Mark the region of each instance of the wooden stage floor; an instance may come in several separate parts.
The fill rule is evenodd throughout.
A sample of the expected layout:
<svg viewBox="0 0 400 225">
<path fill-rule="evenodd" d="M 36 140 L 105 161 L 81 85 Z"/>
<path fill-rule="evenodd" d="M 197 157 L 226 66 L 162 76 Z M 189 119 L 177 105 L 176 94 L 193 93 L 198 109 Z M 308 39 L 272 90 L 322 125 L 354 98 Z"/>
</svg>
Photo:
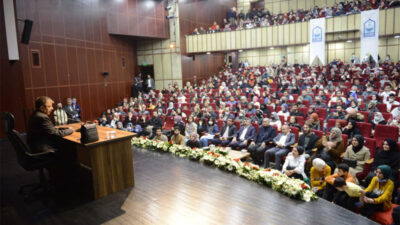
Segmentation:
<svg viewBox="0 0 400 225">
<path fill-rule="evenodd" d="M 158 224 L 162 225 L 197 224 L 201 225 L 214 224 L 304 224 L 308 225 L 315 224 L 376 224 L 359 215 L 353 213 L 324 200 L 307 203 L 302 201 L 291 199 L 268 188 L 240 177 L 184 158 L 180 158 L 167 153 L 161 153 L 138 149 L 133 149 L 133 153 L 135 173 L 135 187 L 127 189 L 95 201 L 88 200 L 85 196 L 80 196 L 52 199 L 45 202 L 37 201 L 29 203 L 24 203 L 23 199 L 17 192 L 19 186 L 35 181 L 37 177 L 36 173 L 26 172 L 18 166 L 13 150 L 7 142 L 1 141 L 1 224 L 64 224 L 68 225 L 77 224 L 89 225 L 94 224 Z"/>
</svg>

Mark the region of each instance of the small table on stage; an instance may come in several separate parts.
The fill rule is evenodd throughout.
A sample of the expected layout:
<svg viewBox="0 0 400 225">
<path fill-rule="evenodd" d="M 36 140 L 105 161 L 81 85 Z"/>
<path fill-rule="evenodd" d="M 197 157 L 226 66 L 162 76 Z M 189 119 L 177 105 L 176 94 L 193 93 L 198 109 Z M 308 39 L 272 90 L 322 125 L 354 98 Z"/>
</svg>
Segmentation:
<svg viewBox="0 0 400 225">
<path fill-rule="evenodd" d="M 82 144 L 80 141 L 81 136 L 80 132 L 76 132 L 82 125 L 79 123 L 65 125 L 59 127 L 70 127 L 74 129 L 74 133 L 63 138 L 67 143 L 69 145 L 76 150 L 78 163 L 91 170 L 94 198 L 97 199 L 130 187 L 134 186 L 134 176 L 133 161 L 131 145 L 131 139 L 134 135 L 134 133 L 98 126 L 97 127 L 99 137 L 98 141 L 86 144 Z M 107 131 L 115 131 L 115 138 L 111 139 L 107 139 Z"/>
<path fill-rule="evenodd" d="M 231 150 L 229 151 L 227 156 L 232 159 L 240 159 L 245 158 L 247 163 L 250 159 L 250 153 L 246 152 L 243 152 L 235 150 Z"/>
</svg>

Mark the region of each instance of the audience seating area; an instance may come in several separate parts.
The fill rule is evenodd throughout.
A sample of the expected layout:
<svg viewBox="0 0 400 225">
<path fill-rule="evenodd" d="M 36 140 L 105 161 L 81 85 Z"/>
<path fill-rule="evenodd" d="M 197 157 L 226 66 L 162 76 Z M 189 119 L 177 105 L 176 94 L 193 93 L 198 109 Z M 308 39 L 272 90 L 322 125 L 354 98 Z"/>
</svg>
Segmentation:
<svg viewBox="0 0 400 225">
<path fill-rule="evenodd" d="M 236 7 L 227 12 L 227 18 L 222 21 L 221 26 L 216 22 L 208 28 L 208 30 L 202 27 L 193 29 L 192 35 L 217 32 L 247 29 L 258 27 L 274 26 L 279 25 L 308 21 L 311 19 L 326 17 L 326 18 L 359 13 L 364 10 L 379 9 L 381 10 L 400 6 L 400 2 L 391 0 L 358 0 L 356 1 L 344 1 L 334 4 L 336 5 L 323 7 L 315 6 L 314 8 L 306 9 L 298 9 L 296 12 L 292 10 L 288 12 L 273 14 L 262 8 L 249 10 L 247 13 L 242 11 L 237 13 Z"/>
<path fill-rule="evenodd" d="M 385 139 L 391 138 L 397 141 L 399 146 L 400 107 L 399 84 L 399 63 L 387 62 L 378 64 L 374 67 L 365 64 L 350 65 L 339 61 L 331 63 L 327 67 L 316 66 L 312 67 L 297 65 L 292 66 L 276 65 L 265 67 L 247 67 L 243 64 L 235 71 L 228 65 L 221 69 L 220 73 L 198 83 L 192 84 L 188 83 L 181 89 L 176 84 L 162 90 L 152 90 L 142 93 L 136 98 L 126 98 L 113 109 L 109 109 L 103 113 L 108 120 L 101 123 L 102 114 L 98 122 L 108 127 L 120 122 L 124 125 L 114 127 L 134 132 L 138 132 L 135 128 L 139 124 L 143 130 L 146 125 L 141 118 L 145 117 L 147 121 L 153 118 L 153 112 L 157 111 L 163 122 L 162 129 L 166 135 L 176 126 L 178 116 L 186 124 L 189 117 L 193 117 L 195 123 L 199 124 L 200 119 L 207 125 L 209 120 L 214 120 L 220 133 L 228 118 L 232 118 L 238 131 L 242 127 L 244 118 L 249 118 L 258 133 L 262 120 L 257 120 L 257 112 L 261 112 L 262 117 L 269 117 L 279 135 L 281 126 L 275 123 L 278 117 L 281 124 L 290 124 L 290 115 L 295 118 L 298 125 L 302 128 L 306 121 L 312 122 L 311 114 L 318 114 L 318 120 L 313 121 L 320 124 L 319 129 L 312 130 L 320 139 L 323 135 L 328 134 L 333 127 L 337 127 L 345 132 L 349 129 L 350 121 L 354 119 L 358 128 L 365 140 L 365 146 L 369 148 L 371 160 L 366 163 L 362 172 L 357 173 L 357 179 L 361 181 L 368 175 L 377 149 L 382 149 L 382 144 Z M 290 132 L 294 133 L 297 142 L 302 131 L 297 127 L 291 125 Z M 388 212 L 375 214 L 374 220 L 379 222 L 387 217 Z M 349 136 L 343 133 L 342 138 L 346 149 L 351 144 Z M 128 126 L 124 122 L 130 115 L 133 119 L 134 123 Z M 349 79 L 343 79 L 342 73 L 349 73 Z M 151 135 L 140 131 L 138 135 Z M 205 133 L 198 132 L 199 138 Z M 380 113 L 382 119 L 378 121 Z M 298 111 L 293 110 L 298 107 Z"/>
</svg>

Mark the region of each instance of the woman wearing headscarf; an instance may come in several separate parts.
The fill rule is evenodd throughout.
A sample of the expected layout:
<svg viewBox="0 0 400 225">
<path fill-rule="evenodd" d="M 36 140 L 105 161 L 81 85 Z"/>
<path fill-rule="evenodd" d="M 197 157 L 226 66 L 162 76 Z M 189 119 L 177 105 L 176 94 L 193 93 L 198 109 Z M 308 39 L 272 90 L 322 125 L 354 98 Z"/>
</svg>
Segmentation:
<svg viewBox="0 0 400 225">
<path fill-rule="evenodd" d="M 199 148 L 200 146 L 200 144 L 198 140 L 198 137 L 197 133 L 192 133 L 190 136 L 189 140 L 186 142 L 186 146 L 187 146 L 191 148 Z"/>
<path fill-rule="evenodd" d="M 365 162 L 369 160 L 370 158 L 370 153 L 369 149 L 365 146 L 364 145 L 364 139 L 362 135 L 356 135 L 352 138 L 351 143 L 352 144 L 348 146 L 344 154 L 344 159 L 355 160 L 356 162 L 355 167 L 351 167 L 350 164 L 349 173 L 355 178 L 356 178 L 356 174 L 363 171 Z"/>
<path fill-rule="evenodd" d="M 386 123 L 386 122 L 381 112 L 375 112 L 372 120 L 371 121 L 372 129 L 375 129 L 375 127 L 377 124 L 381 124 L 385 125 Z"/>
<path fill-rule="evenodd" d="M 345 151 L 344 147 L 344 143 L 342 137 L 342 132 L 337 128 L 332 128 L 331 133 L 328 135 L 323 136 L 316 144 L 317 150 L 318 148 L 317 154 L 314 158 L 320 157 L 321 158 L 334 170 L 336 166 L 339 162 L 341 154 Z"/>
<path fill-rule="evenodd" d="M 289 153 L 287 157 L 283 166 L 282 173 L 285 173 L 287 176 L 299 179 L 304 179 L 308 178 L 304 171 L 305 164 L 304 149 L 302 146 L 297 146 L 293 148 L 291 153 Z"/>
<path fill-rule="evenodd" d="M 315 158 L 312 162 L 312 167 L 310 171 L 311 188 L 318 196 L 322 196 L 323 192 L 324 188 L 325 190 L 326 184 L 325 177 L 331 175 L 331 167 L 328 165 L 326 163 L 323 159 L 319 158 Z"/>
<path fill-rule="evenodd" d="M 282 123 L 277 113 L 276 112 L 272 112 L 271 117 L 270 125 L 273 126 L 273 125 L 277 126 L 278 131 L 280 131 L 282 126 Z"/>
<path fill-rule="evenodd" d="M 362 135 L 361 131 L 357 128 L 356 121 L 352 120 L 350 120 L 347 125 L 343 130 L 343 134 L 346 134 L 348 136 L 348 140 L 349 144 L 354 136 L 357 135 Z"/>
<path fill-rule="evenodd" d="M 169 102 L 168 106 L 166 110 L 166 114 L 171 115 L 172 111 L 174 111 L 175 110 L 174 105 L 174 103 L 173 102 Z"/>
<path fill-rule="evenodd" d="M 368 185 L 371 181 L 371 180 L 374 176 L 377 169 L 380 165 L 386 165 L 390 166 L 391 170 L 391 173 L 392 177 L 398 177 L 398 173 L 400 168 L 400 154 L 398 151 L 398 146 L 395 140 L 389 138 L 384 140 L 383 144 L 381 149 L 378 149 L 374 157 L 374 160 L 371 166 L 370 173 L 367 175 L 365 184 Z"/>
<path fill-rule="evenodd" d="M 260 108 L 260 104 L 259 99 L 257 96 L 253 96 L 253 101 L 252 102 L 254 106 L 254 107 L 259 108 Z"/>
<path fill-rule="evenodd" d="M 219 128 L 217 124 L 216 123 L 214 118 L 210 118 L 207 123 L 206 130 L 205 128 L 205 133 L 200 139 L 200 143 L 203 147 L 207 147 L 208 145 L 208 141 L 213 139 L 215 134 L 219 132 Z"/>
<path fill-rule="evenodd" d="M 281 109 L 278 113 L 277 112 L 278 116 L 280 115 L 284 116 L 284 121 L 288 121 L 287 120 L 290 115 L 290 113 L 288 109 L 288 105 L 285 103 L 281 105 Z"/>
<path fill-rule="evenodd" d="M 376 175 L 372 180 L 368 187 L 364 190 L 366 195 L 361 199 L 363 204 L 363 208 L 361 210 L 361 214 L 369 218 L 376 212 L 381 211 L 386 211 L 390 210 L 392 206 L 391 203 L 394 186 L 391 175 L 391 170 L 390 166 L 386 165 L 377 166 Z"/>
<path fill-rule="evenodd" d="M 194 118 L 191 116 L 189 116 L 189 117 L 186 124 L 185 135 L 186 140 L 189 140 L 192 133 L 197 133 L 197 124 L 194 122 Z"/>
<path fill-rule="evenodd" d="M 318 114 L 316 113 L 312 113 L 309 120 L 311 125 L 311 129 L 316 130 L 321 130 L 321 125 Z"/>
</svg>

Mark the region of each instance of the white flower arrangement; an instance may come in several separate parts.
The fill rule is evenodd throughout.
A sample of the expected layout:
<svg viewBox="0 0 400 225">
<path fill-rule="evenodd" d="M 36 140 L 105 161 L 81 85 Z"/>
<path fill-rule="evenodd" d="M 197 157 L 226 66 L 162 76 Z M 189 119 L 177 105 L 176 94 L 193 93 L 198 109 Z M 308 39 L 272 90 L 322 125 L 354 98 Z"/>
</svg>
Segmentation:
<svg viewBox="0 0 400 225">
<path fill-rule="evenodd" d="M 219 168 L 230 172 L 234 172 L 241 176 L 272 188 L 273 189 L 290 197 L 303 200 L 307 202 L 318 199 L 318 196 L 313 192 L 308 184 L 302 180 L 291 178 L 277 170 L 269 169 L 260 170 L 259 166 L 249 163 L 244 163 L 238 159 L 232 159 L 227 157 L 229 149 L 218 147 L 212 147 L 208 150 L 194 148 L 193 150 L 189 147 L 180 145 L 172 145 L 168 142 L 164 142 L 149 140 L 145 138 L 133 138 L 131 141 L 132 145 L 141 148 L 145 148 L 151 150 L 155 150 L 165 152 L 169 152 L 180 157 L 187 157 L 193 160 L 198 160 L 207 164 L 215 166 Z"/>
</svg>

